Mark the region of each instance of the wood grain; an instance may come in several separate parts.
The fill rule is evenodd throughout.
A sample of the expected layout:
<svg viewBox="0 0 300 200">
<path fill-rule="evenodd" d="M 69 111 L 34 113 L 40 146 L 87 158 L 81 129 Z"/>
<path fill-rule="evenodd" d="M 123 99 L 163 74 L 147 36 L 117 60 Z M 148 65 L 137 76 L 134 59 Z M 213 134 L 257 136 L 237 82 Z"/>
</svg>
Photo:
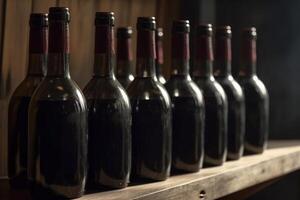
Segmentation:
<svg viewBox="0 0 300 200">
<path fill-rule="evenodd" d="M 1 163 L 0 168 L 0 176 L 7 174 L 6 164 L 7 158 L 7 117 L 7 108 L 9 97 L 12 92 L 25 76 L 26 71 L 27 67 L 28 47 L 29 26 L 28 24 L 29 18 L 31 11 L 32 4 L 31 0 L 22 1 L 14 0 L 6 1 L 5 24 L 3 45 L 2 74 L 3 79 L 5 84 L 4 88 L 4 92 L 5 95 L 0 103 L 2 108 L 0 111 L 0 129 L 1 133 L 0 138 L 0 145 L 1 149 L 0 154 L 0 159 Z"/>
<path fill-rule="evenodd" d="M 2 64 L 3 50 L 4 32 L 4 28 L 5 22 L 4 24 L 5 16 L 5 5 L 6 1 L 4 0 L 0 0 L 0 99 L 4 97 L 5 96 L 4 93 L 5 88 L 4 86 L 5 84 L 3 74 Z"/>
<path fill-rule="evenodd" d="M 57 6 L 57 1 L 55 0 L 33 0 L 32 5 L 32 12 L 41 13 L 48 13 L 49 8 L 55 6 Z"/>
<path fill-rule="evenodd" d="M 173 176 L 166 181 L 132 186 L 125 189 L 92 194 L 87 195 L 79 199 L 82 200 L 99 200 L 103 199 L 110 200 L 119 199 L 117 200 L 128 199 L 148 200 L 168 199 L 177 200 L 187 199 L 191 200 L 201 199 L 200 194 L 205 196 L 203 199 L 207 200 L 220 198 L 241 190 L 251 187 L 287 174 L 300 169 L 300 141 L 274 141 L 270 143 L 270 147 L 263 155 L 258 155 L 246 156 L 237 161 L 226 162 L 222 167 L 214 167 L 203 169 L 198 173 L 193 173 Z"/>
<path fill-rule="evenodd" d="M 159 27 L 163 27 L 164 33 L 163 41 L 164 55 L 164 64 L 162 70 L 163 73 L 165 77 L 169 77 L 170 76 L 171 62 L 171 37 L 172 33 L 171 32 L 173 19 L 174 20 L 180 19 L 180 4 L 181 0 L 173 0 L 171 4 L 170 4 L 168 0 L 157 0 L 156 9 L 157 23 Z"/>
</svg>

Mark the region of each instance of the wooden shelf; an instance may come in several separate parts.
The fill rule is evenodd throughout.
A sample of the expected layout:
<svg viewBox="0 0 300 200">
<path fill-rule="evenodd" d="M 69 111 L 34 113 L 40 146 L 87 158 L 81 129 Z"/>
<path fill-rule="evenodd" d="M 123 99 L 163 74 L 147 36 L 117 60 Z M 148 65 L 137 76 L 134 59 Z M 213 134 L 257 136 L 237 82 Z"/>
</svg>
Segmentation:
<svg viewBox="0 0 300 200">
<path fill-rule="evenodd" d="M 216 199 L 259 184 L 279 177 L 289 173 L 300 169 L 300 141 L 271 141 L 268 148 L 263 155 L 256 155 L 246 156 L 239 160 L 227 162 L 222 167 L 214 167 L 202 169 L 198 173 L 194 173 L 172 176 L 168 180 L 160 182 L 142 184 L 134 186 L 130 186 L 125 189 L 88 194 L 78 200 L 119 200 L 123 199 L 126 200 L 130 199 L 147 200 L 170 199 L 174 200 L 191 199 L 206 199 L 204 200 Z"/>
<path fill-rule="evenodd" d="M 194 173 L 172 176 L 168 180 L 160 182 L 142 184 L 131 186 L 121 190 L 114 190 L 87 194 L 76 200 L 129 200 L 133 199 L 138 200 L 159 200 L 163 199 L 180 200 L 184 199 L 193 200 L 210 200 L 225 197 L 224 199 L 241 199 L 241 195 L 249 194 L 252 190 L 252 193 L 270 184 L 284 175 L 300 169 L 300 140 L 292 141 L 270 141 L 268 151 L 267 149 L 264 154 L 258 155 L 246 156 L 237 161 L 226 162 L 222 167 L 214 167 L 202 169 L 198 173 Z M 19 200 L 31 199 L 25 197 L 29 195 L 28 191 L 18 191 L 10 190 L 7 178 L 0 178 L 0 199 Z M 9 199 L 8 196 L 15 196 Z"/>
</svg>

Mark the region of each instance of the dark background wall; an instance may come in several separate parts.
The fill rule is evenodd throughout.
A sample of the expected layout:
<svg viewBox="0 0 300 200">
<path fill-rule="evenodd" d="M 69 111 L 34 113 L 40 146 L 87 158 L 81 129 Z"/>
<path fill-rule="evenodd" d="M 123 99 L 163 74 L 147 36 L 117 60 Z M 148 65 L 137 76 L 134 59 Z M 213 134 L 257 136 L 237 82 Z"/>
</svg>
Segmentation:
<svg viewBox="0 0 300 200">
<path fill-rule="evenodd" d="M 270 97 L 270 139 L 300 139 L 300 111 L 299 107 L 300 97 L 300 80 L 299 76 L 300 70 L 300 11 L 300 1 L 294 0 L 278 0 L 274 1 L 268 0 L 215 0 L 215 25 L 232 25 L 233 33 L 233 68 L 236 73 L 239 63 L 239 46 L 240 32 L 241 28 L 248 26 L 256 26 L 258 33 L 258 42 L 257 46 L 258 50 L 258 75 L 263 81 L 268 89 Z M 249 198 L 251 200 L 279 199 L 300 200 L 300 173 L 298 172 L 290 175 Z"/>
<path fill-rule="evenodd" d="M 298 109 L 300 98 L 300 92 L 299 87 L 300 81 L 299 77 L 300 49 L 300 25 L 299 21 L 300 15 L 300 1 L 294 0 L 278 0 L 274 1 L 268 0 L 253 0 L 249 1 L 243 0 L 219 0 L 216 4 L 216 24 L 231 24 L 233 29 L 234 67 L 236 72 L 239 61 L 239 36 L 241 28 L 248 26 L 253 26 L 257 27 L 258 35 L 258 75 L 263 80 L 267 87 L 270 95 L 270 138 L 300 138 L 300 113 Z"/>
<path fill-rule="evenodd" d="M 300 139 L 300 110 L 299 106 L 300 100 L 300 14 L 300 1 L 296 0 L 206 0 L 193 0 L 191 1 L 182 1 L 181 14 L 183 18 L 191 19 L 192 24 L 207 23 L 211 23 L 216 26 L 225 25 L 231 25 L 233 32 L 233 74 L 236 75 L 238 70 L 240 59 L 239 49 L 240 43 L 240 35 L 242 27 L 256 26 L 258 35 L 257 45 L 258 51 L 258 60 L 257 71 L 258 75 L 265 84 L 269 92 L 270 98 L 270 139 Z M 249 198 L 249 200 L 281 199 L 300 200 L 300 172 L 296 172 L 277 182 Z"/>
</svg>

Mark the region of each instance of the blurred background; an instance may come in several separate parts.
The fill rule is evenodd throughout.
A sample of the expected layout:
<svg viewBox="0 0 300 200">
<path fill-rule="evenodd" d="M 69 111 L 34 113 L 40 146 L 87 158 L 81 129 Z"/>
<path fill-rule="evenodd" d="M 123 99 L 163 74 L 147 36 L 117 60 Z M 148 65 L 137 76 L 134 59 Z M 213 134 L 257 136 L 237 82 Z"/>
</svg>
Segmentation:
<svg viewBox="0 0 300 200">
<path fill-rule="evenodd" d="M 240 30 L 244 27 L 253 26 L 257 27 L 258 35 L 258 76 L 263 80 L 270 94 L 270 139 L 299 139 L 300 122 L 300 111 L 298 107 L 300 101 L 299 78 L 300 71 L 299 67 L 300 61 L 300 11 L 300 1 L 294 0 L 278 0 L 274 1 L 268 0 L 0 0 L 0 177 L 7 175 L 6 163 L 7 135 L 6 131 L 7 109 L 8 100 L 12 92 L 24 77 L 27 69 L 28 56 L 29 14 L 33 12 L 47 12 L 50 6 L 68 6 L 71 11 L 71 23 L 70 27 L 71 41 L 71 75 L 82 89 L 91 76 L 93 66 L 94 28 L 94 16 L 96 11 L 114 11 L 116 15 L 116 26 L 131 26 L 135 29 L 136 17 L 141 16 L 156 16 L 158 26 L 163 27 L 165 34 L 164 40 L 165 60 L 163 71 L 168 78 L 170 66 L 170 36 L 171 24 L 174 19 L 189 19 L 193 27 L 200 23 L 211 23 L 216 26 L 223 25 L 231 25 L 233 32 L 233 71 L 235 75 L 239 65 L 239 50 Z M 248 199 L 300 199 L 300 173 L 294 173 L 258 192 Z M 134 53 L 136 44 L 134 31 Z"/>
</svg>

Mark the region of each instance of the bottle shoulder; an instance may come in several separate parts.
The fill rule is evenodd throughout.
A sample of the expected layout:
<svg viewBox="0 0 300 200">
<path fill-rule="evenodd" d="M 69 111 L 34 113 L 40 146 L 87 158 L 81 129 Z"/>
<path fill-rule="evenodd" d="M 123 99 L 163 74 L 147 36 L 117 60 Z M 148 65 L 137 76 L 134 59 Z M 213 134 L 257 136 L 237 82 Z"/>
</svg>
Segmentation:
<svg viewBox="0 0 300 200">
<path fill-rule="evenodd" d="M 43 77 L 41 76 L 28 76 L 20 83 L 14 91 L 11 96 L 11 98 L 16 97 L 31 97 L 38 86 L 43 79 Z"/>
<path fill-rule="evenodd" d="M 226 94 L 228 99 L 230 98 L 232 100 L 240 101 L 244 100 L 244 96 L 243 91 L 241 87 L 237 81 L 230 75 L 225 77 L 219 78 L 216 79 L 220 85 L 221 85 L 224 90 Z"/>
<path fill-rule="evenodd" d="M 31 102 L 33 104 L 39 101 L 66 101 L 71 102 L 73 101 L 81 107 L 85 109 L 86 107 L 86 101 L 84 96 L 82 92 L 75 82 L 71 79 L 70 78 L 52 77 L 45 77 L 41 83 L 39 85 L 33 94 Z"/>
<path fill-rule="evenodd" d="M 130 100 L 145 100 L 158 99 L 160 100 L 169 107 L 170 107 L 170 98 L 164 86 L 157 80 L 151 77 L 136 77 L 127 89 Z"/>
<path fill-rule="evenodd" d="M 195 99 L 200 103 L 204 101 L 202 93 L 198 86 L 197 86 L 195 82 L 190 79 L 172 78 L 171 78 L 166 82 L 165 86 L 167 90 L 169 95 L 171 98 L 182 97 L 194 98 Z"/>
<path fill-rule="evenodd" d="M 123 100 L 129 103 L 129 99 L 127 94 L 125 90 L 122 86 L 117 79 L 113 78 L 103 77 L 93 77 L 87 84 L 83 91 L 85 96 L 87 100 L 96 99 L 118 99 Z"/>
<path fill-rule="evenodd" d="M 209 77 L 204 77 L 193 79 L 201 90 L 205 101 L 205 105 L 214 104 L 216 101 L 216 104 L 221 105 L 227 106 L 227 96 L 224 90 L 221 85 L 217 82 L 213 76 Z"/>
<path fill-rule="evenodd" d="M 158 81 L 162 84 L 165 84 L 167 82 L 165 78 L 160 74 L 161 75 L 157 75 L 157 77 Z"/>
<path fill-rule="evenodd" d="M 269 97 L 268 92 L 263 82 L 255 75 L 256 76 L 248 77 L 241 77 L 239 80 L 239 82 L 243 90 L 246 97 L 247 99 L 247 96 L 255 96 L 259 97 L 263 99 L 268 99 Z"/>
</svg>

